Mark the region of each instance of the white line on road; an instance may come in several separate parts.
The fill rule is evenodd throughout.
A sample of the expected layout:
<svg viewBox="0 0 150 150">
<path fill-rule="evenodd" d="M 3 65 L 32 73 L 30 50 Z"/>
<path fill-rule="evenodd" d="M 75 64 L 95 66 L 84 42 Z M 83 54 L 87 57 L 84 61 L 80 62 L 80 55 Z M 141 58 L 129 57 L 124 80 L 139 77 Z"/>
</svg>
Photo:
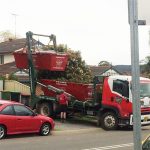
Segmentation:
<svg viewBox="0 0 150 150">
<path fill-rule="evenodd" d="M 122 147 L 128 147 L 133 146 L 133 143 L 129 143 L 125 144 L 115 145 L 102 147 L 95 148 L 83 149 L 84 150 L 102 150 L 115 149 Z"/>
</svg>

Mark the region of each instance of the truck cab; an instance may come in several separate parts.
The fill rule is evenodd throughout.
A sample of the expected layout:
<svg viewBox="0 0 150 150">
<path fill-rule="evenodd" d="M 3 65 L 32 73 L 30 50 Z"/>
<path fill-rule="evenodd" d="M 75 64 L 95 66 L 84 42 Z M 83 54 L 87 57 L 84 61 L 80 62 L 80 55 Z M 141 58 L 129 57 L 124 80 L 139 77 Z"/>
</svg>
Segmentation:
<svg viewBox="0 0 150 150">
<path fill-rule="evenodd" d="M 101 108 L 99 112 L 99 117 L 101 121 L 103 128 L 110 129 L 115 128 L 119 125 L 120 126 L 129 126 L 133 125 L 133 121 L 132 100 L 132 77 L 130 76 L 124 76 L 118 75 L 120 76 L 110 76 L 105 78 L 103 86 L 101 104 Z M 141 104 L 141 124 L 144 125 L 150 124 L 150 79 L 140 77 L 140 100 L 139 100 Z"/>
</svg>

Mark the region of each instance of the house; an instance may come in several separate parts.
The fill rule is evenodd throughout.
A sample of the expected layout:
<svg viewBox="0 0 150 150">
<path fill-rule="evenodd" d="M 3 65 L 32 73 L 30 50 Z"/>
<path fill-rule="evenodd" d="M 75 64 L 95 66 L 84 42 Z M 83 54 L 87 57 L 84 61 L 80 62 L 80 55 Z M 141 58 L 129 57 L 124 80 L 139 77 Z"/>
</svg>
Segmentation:
<svg viewBox="0 0 150 150">
<path fill-rule="evenodd" d="M 99 75 L 103 76 L 116 75 L 131 75 L 131 66 L 127 65 L 118 65 L 116 66 L 89 66 L 90 70 L 91 70 L 92 76 Z"/>
<path fill-rule="evenodd" d="M 90 66 L 90 71 L 91 69 L 92 76 L 99 75 L 105 76 L 114 75 L 119 75 L 122 73 L 120 72 L 113 67 L 114 66 Z"/>
<path fill-rule="evenodd" d="M 16 61 L 14 59 L 13 53 L 14 51 L 25 47 L 26 45 L 26 38 L 22 38 L 20 39 L 9 39 L 9 41 L 1 42 L 0 45 L 0 65 L 3 64 L 4 64 Z M 33 42 L 35 46 L 36 44 L 44 46 L 44 44 L 40 42 L 33 39 Z"/>
<path fill-rule="evenodd" d="M 127 75 L 131 75 L 131 71 L 132 67 L 131 65 L 117 65 L 113 67 L 120 72 L 122 73 L 120 74 Z"/>
<path fill-rule="evenodd" d="M 28 74 L 16 68 L 15 61 L 13 54 L 14 51 L 25 47 L 26 45 L 26 38 L 22 38 L 20 39 L 9 39 L 9 41 L 1 42 L 0 45 L 0 76 L 5 76 L 6 74 L 10 74 L 15 73 L 15 75 L 21 79 L 21 76 L 26 79 L 25 76 Z M 34 38 L 33 40 L 33 44 L 36 45 L 44 46 L 44 44 L 40 42 L 35 40 Z"/>
<path fill-rule="evenodd" d="M 9 41 L 1 42 L 0 45 L 0 64 L 6 64 L 12 62 L 14 62 L 14 58 L 13 53 L 14 51 L 22 48 L 25 47 L 26 41 L 26 39 L 24 38 L 20 39 L 9 39 Z"/>
<path fill-rule="evenodd" d="M 8 74 L 11 74 L 18 71 L 18 69 L 16 67 L 15 62 L 9 62 L 11 63 L 7 63 L 3 65 L 0 65 L 0 76 L 4 76 Z"/>
<path fill-rule="evenodd" d="M 15 62 L 9 62 L 11 63 L 7 63 L 0 66 L 0 76 L 6 77 L 7 79 L 8 75 L 12 75 L 11 74 L 15 75 L 20 82 L 25 82 L 29 81 L 29 79 L 28 72 L 27 72 L 23 70 L 18 69 L 16 66 Z"/>
<path fill-rule="evenodd" d="M 23 82 L 25 81 L 29 81 L 28 72 L 26 72 L 23 70 L 21 70 L 16 67 L 15 60 L 13 54 L 14 51 L 25 47 L 26 45 L 26 38 L 23 38 L 19 39 L 9 39 L 9 41 L 1 42 L 0 45 L 0 76 L 4 76 L 6 77 L 8 73 L 9 75 L 12 74 L 16 75 L 19 80 L 19 81 Z M 33 44 L 36 45 L 40 45 L 44 46 L 44 44 L 40 42 L 33 39 Z"/>
</svg>

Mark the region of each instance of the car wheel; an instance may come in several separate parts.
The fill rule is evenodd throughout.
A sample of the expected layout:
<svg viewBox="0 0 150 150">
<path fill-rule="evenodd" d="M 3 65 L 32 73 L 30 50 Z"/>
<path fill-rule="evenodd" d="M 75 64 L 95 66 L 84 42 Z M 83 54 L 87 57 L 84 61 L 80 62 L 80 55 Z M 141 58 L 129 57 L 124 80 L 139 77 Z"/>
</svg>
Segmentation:
<svg viewBox="0 0 150 150">
<path fill-rule="evenodd" d="M 6 135 L 6 128 L 2 125 L 0 125 L 0 139 L 4 138 Z"/>
<path fill-rule="evenodd" d="M 44 123 L 41 127 L 40 131 L 40 135 L 45 136 L 47 136 L 50 132 L 51 128 L 49 123 Z"/>
<path fill-rule="evenodd" d="M 118 120 L 114 113 L 112 112 L 108 112 L 104 114 L 103 114 L 102 118 L 101 125 L 104 130 L 115 130 L 118 126 Z"/>
</svg>

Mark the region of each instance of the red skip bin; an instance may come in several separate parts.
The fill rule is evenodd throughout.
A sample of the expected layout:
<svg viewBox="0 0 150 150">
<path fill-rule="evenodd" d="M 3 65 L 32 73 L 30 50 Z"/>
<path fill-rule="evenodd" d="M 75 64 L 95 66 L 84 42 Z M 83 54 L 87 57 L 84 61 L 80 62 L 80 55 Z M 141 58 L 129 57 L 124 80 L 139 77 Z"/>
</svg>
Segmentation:
<svg viewBox="0 0 150 150">
<path fill-rule="evenodd" d="M 69 82 L 65 82 L 53 80 L 46 79 L 42 79 L 41 82 L 42 83 L 45 85 L 51 85 L 59 89 L 62 89 L 68 93 L 72 95 L 77 99 L 81 101 L 84 101 L 93 99 L 93 93 L 94 87 L 93 89 L 93 84 L 85 84 L 79 83 Z M 45 95 L 50 96 L 56 96 L 56 93 L 52 91 L 47 89 L 46 87 L 42 87 L 42 89 Z"/>
<path fill-rule="evenodd" d="M 52 51 L 48 50 L 50 51 L 35 51 L 32 53 L 32 57 L 35 68 L 39 70 L 43 70 L 58 71 L 64 71 L 66 67 L 68 60 L 68 55 L 64 53 L 54 52 L 56 51 Z M 18 50 L 13 53 L 14 55 L 15 61 L 16 63 L 16 67 L 22 69 L 28 69 L 28 57 L 27 52 L 22 49 Z"/>
</svg>

